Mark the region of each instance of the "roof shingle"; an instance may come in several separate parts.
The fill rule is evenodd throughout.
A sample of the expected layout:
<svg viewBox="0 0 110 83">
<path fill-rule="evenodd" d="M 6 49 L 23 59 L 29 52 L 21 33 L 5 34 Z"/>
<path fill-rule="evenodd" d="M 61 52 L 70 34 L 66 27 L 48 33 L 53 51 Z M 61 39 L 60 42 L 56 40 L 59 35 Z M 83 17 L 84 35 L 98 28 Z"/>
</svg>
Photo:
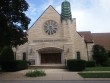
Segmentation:
<svg viewBox="0 0 110 83">
<path fill-rule="evenodd" d="M 98 44 L 104 47 L 105 49 L 110 51 L 110 33 L 92 33 L 92 36 L 95 44 Z"/>
<path fill-rule="evenodd" d="M 92 35 L 90 31 L 82 31 L 84 32 L 79 32 L 78 31 L 79 35 L 84 36 L 85 42 L 88 43 L 93 43 L 93 40 Z"/>
</svg>

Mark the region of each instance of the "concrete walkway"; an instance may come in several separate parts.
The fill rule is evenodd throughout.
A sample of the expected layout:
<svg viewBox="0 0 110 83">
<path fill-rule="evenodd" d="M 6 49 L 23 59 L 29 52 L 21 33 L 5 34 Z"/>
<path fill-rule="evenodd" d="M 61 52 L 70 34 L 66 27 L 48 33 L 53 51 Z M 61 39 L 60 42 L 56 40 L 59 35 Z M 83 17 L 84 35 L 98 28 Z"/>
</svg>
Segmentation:
<svg viewBox="0 0 110 83">
<path fill-rule="evenodd" d="M 24 70 L 17 72 L 1 72 L 0 75 L 0 80 L 103 80 L 101 79 L 93 79 L 89 78 L 91 79 L 85 78 L 87 79 L 82 78 L 81 76 L 77 74 L 79 72 L 71 72 L 67 71 L 64 69 L 41 69 L 44 70 L 46 72 L 46 76 L 42 77 L 27 77 L 25 76 L 26 72 L 30 71 L 28 70 Z M 103 79 L 106 80 L 110 80 L 110 79 Z"/>
</svg>

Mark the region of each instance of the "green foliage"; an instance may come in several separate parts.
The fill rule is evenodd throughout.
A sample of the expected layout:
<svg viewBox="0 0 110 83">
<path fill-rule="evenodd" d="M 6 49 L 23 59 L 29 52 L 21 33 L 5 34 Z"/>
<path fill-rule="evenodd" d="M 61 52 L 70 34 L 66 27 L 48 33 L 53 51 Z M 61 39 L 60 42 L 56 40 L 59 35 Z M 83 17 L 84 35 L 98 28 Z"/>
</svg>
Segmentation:
<svg viewBox="0 0 110 83">
<path fill-rule="evenodd" d="M 27 42 L 27 33 L 23 31 L 26 30 L 28 29 L 28 24 L 30 23 L 30 19 L 26 16 L 25 11 L 27 11 L 28 7 L 29 7 L 28 3 L 24 0 L 0 0 L 0 45 L 1 47 L 8 46 L 12 46 L 16 47 L 18 45 L 25 44 L 23 43 Z"/>
<path fill-rule="evenodd" d="M 14 54 L 12 48 L 5 46 L 2 50 L 0 56 L 0 62 L 13 61 L 14 61 Z"/>
<path fill-rule="evenodd" d="M 0 46 L 0 48 L 0 69 L 1 67 L 1 52 L 2 50 Z"/>
<path fill-rule="evenodd" d="M 73 71 L 81 71 L 85 69 L 86 65 L 86 61 L 84 60 L 79 60 L 69 59 L 71 60 L 67 60 L 67 66 L 68 70 Z"/>
<path fill-rule="evenodd" d="M 31 71 L 33 70 L 29 71 L 26 73 L 27 78 L 28 77 L 36 77 L 45 76 L 46 74 L 44 71 L 40 70 L 35 70 Z"/>
<path fill-rule="evenodd" d="M 11 61 L 3 62 L 2 65 L 2 70 L 7 71 L 12 71 L 10 72 L 16 71 L 23 70 L 21 69 L 26 69 L 28 66 L 27 61 L 17 60 L 15 61 Z"/>
<path fill-rule="evenodd" d="M 108 56 L 107 60 L 103 63 L 101 65 L 105 67 L 110 67 L 110 51 L 107 51 L 107 56 Z"/>
<path fill-rule="evenodd" d="M 95 67 L 96 66 L 96 62 L 94 61 L 87 61 L 86 63 L 86 67 Z"/>
<path fill-rule="evenodd" d="M 84 78 L 110 78 L 110 73 L 77 73 L 80 75 Z"/>
<path fill-rule="evenodd" d="M 110 51 L 107 51 L 107 54 L 110 59 Z"/>
<path fill-rule="evenodd" d="M 86 67 L 85 71 L 110 71 L 110 67 Z"/>
<path fill-rule="evenodd" d="M 110 67 L 110 58 L 108 58 L 107 61 L 105 61 L 104 63 L 100 64 L 105 67 Z"/>
<path fill-rule="evenodd" d="M 0 53 L 1 55 L 2 48 L 0 46 Z"/>
<path fill-rule="evenodd" d="M 107 61 L 108 56 L 105 49 L 101 46 L 99 45 L 94 45 L 93 48 L 93 58 L 96 62 L 97 65 L 101 65 L 102 64 L 106 61 Z"/>
<path fill-rule="evenodd" d="M 28 68 L 28 62 L 26 61 L 20 60 L 16 60 L 17 65 L 17 69 L 20 70 Z"/>
</svg>

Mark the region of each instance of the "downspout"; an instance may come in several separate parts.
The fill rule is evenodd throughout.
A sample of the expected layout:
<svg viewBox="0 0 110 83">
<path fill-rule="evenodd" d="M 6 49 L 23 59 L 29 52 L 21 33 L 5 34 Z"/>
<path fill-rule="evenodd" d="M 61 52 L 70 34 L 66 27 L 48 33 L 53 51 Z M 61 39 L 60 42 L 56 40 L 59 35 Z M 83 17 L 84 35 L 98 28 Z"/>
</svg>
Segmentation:
<svg viewBox="0 0 110 83">
<path fill-rule="evenodd" d="M 88 60 L 89 62 L 89 58 L 88 47 L 87 42 L 86 44 L 87 54 Z"/>
<path fill-rule="evenodd" d="M 27 61 L 29 61 L 29 57 L 28 59 L 29 55 L 29 50 L 28 52 L 29 48 L 29 40 L 27 43 L 27 58 L 26 56 Z"/>
</svg>

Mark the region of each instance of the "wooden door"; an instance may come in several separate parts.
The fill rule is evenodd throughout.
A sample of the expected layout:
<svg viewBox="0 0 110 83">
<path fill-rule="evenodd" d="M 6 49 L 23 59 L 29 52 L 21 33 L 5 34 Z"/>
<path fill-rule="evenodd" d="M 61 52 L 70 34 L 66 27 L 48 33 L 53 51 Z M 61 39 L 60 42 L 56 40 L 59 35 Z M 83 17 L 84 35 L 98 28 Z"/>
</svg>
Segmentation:
<svg viewBox="0 0 110 83">
<path fill-rule="evenodd" d="M 42 53 L 41 56 L 41 63 L 44 64 L 60 64 L 61 62 L 61 53 Z"/>
</svg>

